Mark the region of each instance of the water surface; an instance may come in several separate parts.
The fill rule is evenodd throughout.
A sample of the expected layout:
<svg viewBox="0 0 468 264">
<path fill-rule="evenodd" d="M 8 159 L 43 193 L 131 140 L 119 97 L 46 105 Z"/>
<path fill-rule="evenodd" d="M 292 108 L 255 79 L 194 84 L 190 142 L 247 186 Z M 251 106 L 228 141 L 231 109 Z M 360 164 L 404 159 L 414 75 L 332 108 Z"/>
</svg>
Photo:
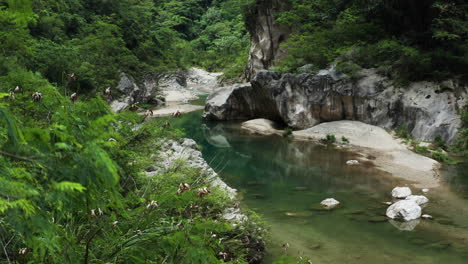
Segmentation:
<svg viewBox="0 0 468 264">
<path fill-rule="evenodd" d="M 296 142 L 276 136 L 271 137 L 247 135 L 240 131 L 238 123 L 209 123 L 201 120 L 201 111 L 185 115 L 180 119 L 171 122 L 181 128 L 202 147 L 203 156 L 228 184 L 238 190 L 245 206 L 263 216 L 271 230 L 271 241 L 268 246 L 269 255 L 266 263 L 271 263 L 273 259 L 284 254 L 312 259 L 313 263 L 333 264 L 342 263 L 398 263 L 419 264 L 438 263 L 455 264 L 468 263 L 468 181 L 467 172 L 468 166 L 464 165 L 448 168 L 444 176 L 448 184 L 437 190 L 432 190 L 428 195 L 432 202 L 422 211 L 434 216 L 435 220 L 421 220 L 413 231 L 401 231 L 408 228 L 397 222 L 388 222 L 384 216 L 386 207 L 382 202 L 390 200 L 389 192 L 395 186 L 405 184 L 402 180 L 380 171 L 369 164 L 358 166 L 345 166 L 346 161 L 353 158 L 354 154 L 309 142 Z M 332 197 L 342 202 L 342 207 L 332 211 L 322 211 L 318 205 L 322 199 Z M 286 251 L 280 246 L 287 242 L 290 246 Z"/>
</svg>

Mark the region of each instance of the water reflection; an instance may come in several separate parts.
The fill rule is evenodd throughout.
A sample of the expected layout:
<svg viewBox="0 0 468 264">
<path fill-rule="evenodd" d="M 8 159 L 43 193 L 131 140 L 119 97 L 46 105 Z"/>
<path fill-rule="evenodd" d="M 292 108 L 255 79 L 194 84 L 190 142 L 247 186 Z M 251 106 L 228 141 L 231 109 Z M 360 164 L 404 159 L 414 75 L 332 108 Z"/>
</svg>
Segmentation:
<svg viewBox="0 0 468 264">
<path fill-rule="evenodd" d="M 364 164 L 360 166 L 346 166 L 346 161 L 356 158 L 354 154 L 307 142 L 297 142 L 278 137 L 264 137 L 247 135 L 241 132 L 237 123 L 218 123 L 202 122 L 199 112 L 184 116 L 177 125 L 200 144 L 205 158 L 227 183 L 238 190 L 248 208 L 262 214 L 271 227 L 272 241 L 269 247 L 272 258 L 284 254 L 309 258 L 315 263 L 444 263 L 457 264 L 466 263 L 468 256 L 468 201 L 460 199 L 459 194 L 464 194 L 468 182 L 457 170 L 468 171 L 462 167 L 447 168 L 447 180 L 457 194 L 442 189 L 430 191 L 428 195 L 431 201 L 424 211 L 434 216 L 435 220 L 420 220 L 408 223 L 389 222 L 384 216 L 387 205 L 382 203 L 390 199 L 389 191 L 394 187 L 405 183 L 398 179 L 376 169 L 370 164 Z M 321 200 L 332 197 L 343 203 L 337 210 L 325 211 L 318 206 Z M 281 247 L 286 241 L 291 246 L 286 253 Z"/>
</svg>

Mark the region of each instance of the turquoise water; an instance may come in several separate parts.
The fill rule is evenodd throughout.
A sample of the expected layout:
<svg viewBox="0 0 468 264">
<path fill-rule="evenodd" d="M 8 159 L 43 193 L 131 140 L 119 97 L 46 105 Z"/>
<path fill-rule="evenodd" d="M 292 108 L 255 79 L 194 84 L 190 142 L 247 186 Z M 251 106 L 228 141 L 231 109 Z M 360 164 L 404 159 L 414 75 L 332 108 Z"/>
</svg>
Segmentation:
<svg viewBox="0 0 468 264">
<path fill-rule="evenodd" d="M 271 241 L 268 246 L 269 255 L 265 263 L 270 263 L 279 256 L 286 255 L 311 259 L 315 263 L 406 263 L 415 264 L 442 263 L 449 264 L 468 263 L 468 181 L 467 172 L 468 166 L 464 165 L 449 168 L 445 174 L 447 185 L 429 193 L 430 203 L 423 211 L 434 216 L 435 220 L 422 220 L 413 231 L 403 231 L 397 228 L 400 223 L 387 221 L 384 216 L 386 207 L 382 202 L 390 200 L 389 193 L 394 186 L 405 183 L 402 180 L 377 170 L 370 164 L 352 167 L 344 165 L 346 161 L 353 158 L 353 154 L 308 142 L 297 142 L 275 136 L 271 137 L 246 135 L 241 132 L 238 123 L 213 123 L 201 121 L 201 112 L 192 112 L 173 122 L 174 125 L 183 129 L 188 137 L 195 139 L 202 148 L 203 156 L 228 184 L 238 190 L 244 206 L 263 216 L 271 230 Z M 317 206 L 323 199 L 332 197 L 342 202 L 342 207 L 332 211 L 323 211 Z M 281 246 L 286 242 L 291 246 L 284 251 Z"/>
</svg>

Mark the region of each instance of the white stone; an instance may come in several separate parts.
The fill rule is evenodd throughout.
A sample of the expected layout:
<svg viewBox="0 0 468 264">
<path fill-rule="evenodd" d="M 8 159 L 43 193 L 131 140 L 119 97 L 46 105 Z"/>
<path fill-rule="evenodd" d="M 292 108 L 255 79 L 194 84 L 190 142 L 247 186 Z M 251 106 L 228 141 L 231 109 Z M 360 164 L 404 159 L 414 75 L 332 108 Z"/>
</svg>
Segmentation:
<svg viewBox="0 0 468 264">
<path fill-rule="evenodd" d="M 333 208 L 339 205 L 340 203 L 340 202 L 333 198 L 328 198 L 324 200 L 320 203 L 320 204 L 325 207 L 328 208 Z"/>
<path fill-rule="evenodd" d="M 421 216 L 422 209 L 421 208 L 418 204 L 411 200 L 403 200 L 395 203 L 388 208 L 386 214 L 388 218 L 394 219 L 408 221 L 420 218 Z"/>
<path fill-rule="evenodd" d="M 412 195 L 411 189 L 408 187 L 396 187 L 392 190 L 391 194 L 393 198 L 402 199 L 407 197 L 411 195 Z"/>
<path fill-rule="evenodd" d="M 424 193 L 428 193 L 429 191 L 429 189 L 425 188 L 426 189 L 422 189 L 423 194 Z"/>
<path fill-rule="evenodd" d="M 421 218 L 426 219 L 433 219 L 433 217 L 432 216 L 427 214 L 423 214 L 421 217 Z"/>
<path fill-rule="evenodd" d="M 355 165 L 359 165 L 359 161 L 357 160 L 350 160 L 346 162 L 346 165 L 351 165 L 349 166 Z"/>
<path fill-rule="evenodd" d="M 425 204 L 429 202 L 429 199 L 426 197 L 422 195 L 411 195 L 405 198 L 407 199 L 404 200 L 409 200 L 413 201 L 419 205 L 421 205 Z"/>
</svg>

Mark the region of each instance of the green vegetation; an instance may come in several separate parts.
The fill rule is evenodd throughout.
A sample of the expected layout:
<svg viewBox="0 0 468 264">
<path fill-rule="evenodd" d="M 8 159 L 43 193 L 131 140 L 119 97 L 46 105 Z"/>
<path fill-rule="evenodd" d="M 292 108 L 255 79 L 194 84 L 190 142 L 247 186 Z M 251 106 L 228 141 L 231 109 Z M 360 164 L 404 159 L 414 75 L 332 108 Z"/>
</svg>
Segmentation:
<svg viewBox="0 0 468 264">
<path fill-rule="evenodd" d="M 161 1 L 145 0 L 101 0 L 51 1 L 9 0 L 0 2 L 0 41 L 2 45 L 0 52 L 0 77 L 21 69 L 39 73 L 50 82 L 82 94 L 91 91 L 101 90 L 106 87 L 115 85 L 121 71 L 126 72 L 136 77 L 197 65 L 210 70 L 226 70 L 231 78 L 241 74 L 248 54 L 249 40 L 243 21 L 243 11 L 251 0 L 227 0 L 209 1 L 187 0 L 165 0 Z M 75 73 L 75 79 L 66 78 L 69 73 Z"/>
<path fill-rule="evenodd" d="M 451 148 L 452 151 L 458 152 L 463 154 L 466 155 L 468 148 L 468 105 L 465 105 L 461 111 L 460 115 L 461 115 L 462 126 L 461 126 L 459 134 L 457 139 L 455 143 Z"/>
<path fill-rule="evenodd" d="M 395 133 L 398 137 L 409 140 L 410 138 L 411 140 L 411 134 L 407 126 L 405 125 L 400 127 L 395 130 Z"/>
<path fill-rule="evenodd" d="M 279 14 L 279 22 L 289 26 L 295 30 L 285 45 L 289 52 L 289 56 L 281 62 L 280 70 L 292 72 L 306 64 L 312 64 L 318 69 L 326 67 L 334 61 L 338 61 L 338 69 L 353 76 L 361 68 L 378 68 L 380 72 L 402 82 L 433 79 L 438 80 L 453 77 L 459 77 L 466 80 L 468 76 L 464 69 L 468 67 L 468 3 L 462 0 L 430 1 L 418 0 L 414 1 L 396 0 L 398 1 L 326 0 L 313 1 L 303 0 L 290 0 L 292 8 Z"/>
<path fill-rule="evenodd" d="M 287 128 L 283 131 L 282 135 L 283 137 L 287 137 L 292 136 L 293 130 L 291 128 Z"/>
<path fill-rule="evenodd" d="M 189 66 L 193 64 L 220 69 L 233 65 L 234 52 L 246 49 L 243 37 L 222 41 L 223 49 L 216 43 L 236 30 L 245 35 L 245 31 L 239 23 L 229 27 L 223 36 L 212 36 L 208 47 L 194 45 L 206 10 L 227 5 L 234 10 L 240 9 L 244 1 L 201 1 L 101 0 L 51 1 L 10 0 L 0 1 L 0 161 L 0 263 L 220 263 L 225 259 L 234 263 L 247 263 L 249 256 L 247 237 L 254 242 L 264 231 L 250 222 L 235 227 L 220 217 L 221 212 L 233 203 L 222 190 L 210 188 L 210 193 L 200 199 L 198 189 L 211 186 L 201 171 L 190 167 L 182 159 L 167 171 L 148 177 L 144 171 L 154 164 L 167 139 L 179 140 L 181 133 L 156 120 L 143 123 L 143 117 L 129 112 L 118 114 L 111 113 L 106 101 L 100 97 L 105 87 L 115 85 L 121 71 L 137 76 Z M 222 64 L 207 56 L 194 61 L 192 54 L 203 54 L 216 48 L 223 50 L 230 45 L 231 58 L 225 56 Z M 239 21 L 239 16 L 224 17 L 222 13 L 217 15 L 218 20 Z M 189 183 L 190 189 L 180 194 L 176 193 L 181 183 Z M 78 91 L 78 101 L 72 101 L 69 95 Z M 206 28 L 216 23 L 207 22 Z"/>
<path fill-rule="evenodd" d="M 350 143 L 349 139 L 344 136 L 342 136 L 341 139 L 342 143 Z"/>
<path fill-rule="evenodd" d="M 336 143 L 337 139 L 336 141 L 336 136 L 332 134 L 327 134 L 326 137 L 321 140 L 323 143 L 327 144 L 331 144 Z"/>
<path fill-rule="evenodd" d="M 143 118 L 133 113 L 126 112 L 118 115 L 110 113 L 106 102 L 98 97 L 74 103 L 36 74 L 23 72 L 0 78 L 2 84 L 22 83 L 22 92 L 15 93 L 15 99 L 3 96 L 0 105 L 0 224 L 0 241 L 4 249 L 0 254 L 0 258 L 13 263 L 159 263 L 214 263 L 219 262 L 219 252 L 227 252 L 233 261 L 244 263 L 248 252 L 241 240 L 252 232 L 261 235 L 257 228 L 250 225 L 233 227 L 218 216 L 230 202 L 225 193 L 215 188 L 203 199 L 198 197 L 197 190 L 210 185 L 200 171 L 186 166 L 182 160 L 168 171 L 149 178 L 143 171 L 154 163 L 165 139 L 181 137 L 178 132 L 163 126 L 159 120 L 141 124 Z M 178 196 L 177 192 L 180 183 L 188 183 L 192 188 Z M 32 100 L 31 95 L 35 90 L 42 93 L 42 100 Z"/>
</svg>

